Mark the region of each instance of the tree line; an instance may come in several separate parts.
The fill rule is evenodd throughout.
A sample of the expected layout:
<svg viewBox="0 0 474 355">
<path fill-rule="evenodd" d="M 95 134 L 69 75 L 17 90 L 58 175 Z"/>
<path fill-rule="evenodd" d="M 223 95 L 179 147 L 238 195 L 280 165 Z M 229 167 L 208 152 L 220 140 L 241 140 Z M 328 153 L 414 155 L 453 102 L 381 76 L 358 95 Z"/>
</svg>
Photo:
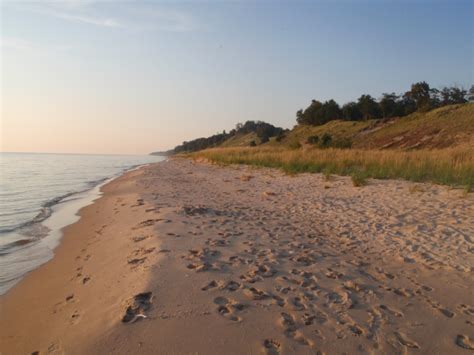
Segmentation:
<svg viewBox="0 0 474 355">
<path fill-rule="evenodd" d="M 231 138 L 239 134 L 246 134 L 254 132 L 259 139 L 261 144 L 268 142 L 271 137 L 279 136 L 283 133 L 283 129 L 262 121 L 247 121 L 244 123 L 238 123 L 235 128 L 228 132 L 224 131 L 206 138 L 200 138 L 190 141 L 186 141 L 174 148 L 174 153 L 187 152 L 192 152 L 213 147 L 218 145 Z"/>
<path fill-rule="evenodd" d="M 428 111 L 435 108 L 453 104 L 459 104 L 474 100 L 474 86 L 468 91 L 456 86 L 449 87 L 445 87 L 441 89 L 432 88 L 425 81 L 411 84 L 411 89 L 403 94 L 387 93 L 382 94 L 382 97 L 378 100 L 367 94 L 361 95 L 356 102 L 349 102 L 341 106 L 333 99 L 323 102 L 312 100 L 311 104 L 305 109 L 298 110 L 296 114 L 296 119 L 298 124 L 309 125 L 322 125 L 332 120 L 344 120 L 355 121 L 406 116 L 416 111 Z"/>
</svg>

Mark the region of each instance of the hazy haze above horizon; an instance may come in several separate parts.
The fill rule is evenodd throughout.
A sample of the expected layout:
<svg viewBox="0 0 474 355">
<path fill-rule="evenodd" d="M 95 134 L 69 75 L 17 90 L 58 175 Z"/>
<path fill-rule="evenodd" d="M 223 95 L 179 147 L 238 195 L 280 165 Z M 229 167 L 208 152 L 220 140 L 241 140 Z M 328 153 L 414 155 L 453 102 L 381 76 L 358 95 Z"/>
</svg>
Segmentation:
<svg viewBox="0 0 474 355">
<path fill-rule="evenodd" d="M 473 2 L 469 0 L 439 1 L 217 1 L 123 1 L 64 0 L 60 1 L 1 1 L 1 120 L 0 151 L 141 154 L 172 148 L 183 141 L 231 129 L 238 121 L 261 120 L 288 128 L 295 124 L 295 111 L 307 106 L 311 99 L 325 100 L 334 97 L 340 104 L 357 99 L 363 92 L 378 98 L 383 92 L 405 92 L 413 82 L 425 80 L 432 86 L 457 85 L 468 87 L 474 83 Z"/>
</svg>

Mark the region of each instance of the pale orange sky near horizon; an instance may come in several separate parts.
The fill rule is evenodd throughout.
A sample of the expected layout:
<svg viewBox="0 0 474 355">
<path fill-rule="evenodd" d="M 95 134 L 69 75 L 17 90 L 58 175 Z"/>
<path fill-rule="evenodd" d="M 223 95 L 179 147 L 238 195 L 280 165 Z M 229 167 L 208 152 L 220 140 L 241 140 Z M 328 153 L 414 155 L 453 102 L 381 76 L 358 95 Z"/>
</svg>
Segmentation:
<svg viewBox="0 0 474 355">
<path fill-rule="evenodd" d="M 465 0 L 442 1 L 426 6 L 423 1 L 412 1 L 408 12 L 404 2 L 388 1 L 310 1 L 306 2 L 226 1 L 190 2 L 76 0 L 10 1 L 0 1 L 1 90 L 0 95 L 0 151 L 23 152 L 141 154 L 170 149 L 184 141 L 233 129 L 236 123 L 248 120 L 262 120 L 284 128 L 294 127 L 296 110 L 307 107 L 313 98 L 322 101 L 333 98 L 340 104 L 356 99 L 362 94 L 370 94 L 377 98 L 384 92 L 403 93 L 416 81 L 426 81 L 432 86 L 456 85 L 470 87 L 473 78 L 472 33 L 472 2 Z"/>
</svg>

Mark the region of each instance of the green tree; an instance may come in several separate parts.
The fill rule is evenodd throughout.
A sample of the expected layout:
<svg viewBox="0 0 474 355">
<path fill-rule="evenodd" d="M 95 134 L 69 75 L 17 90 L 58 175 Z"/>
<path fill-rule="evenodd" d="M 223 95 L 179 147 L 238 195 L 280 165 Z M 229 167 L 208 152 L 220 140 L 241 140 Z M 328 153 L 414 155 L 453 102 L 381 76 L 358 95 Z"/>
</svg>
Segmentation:
<svg viewBox="0 0 474 355">
<path fill-rule="evenodd" d="M 417 110 L 422 111 L 427 111 L 432 107 L 431 102 L 431 92 L 429 84 L 423 81 L 424 82 L 419 82 L 411 85 L 411 90 L 405 94 L 414 101 L 416 105 Z"/>
<path fill-rule="evenodd" d="M 332 99 L 327 101 L 326 101 L 322 104 L 321 108 L 317 111 L 315 116 L 316 118 L 316 123 L 317 125 L 321 125 L 333 120 L 341 119 L 342 117 L 342 113 L 341 109 L 337 103 Z"/>
<path fill-rule="evenodd" d="M 467 95 L 467 100 L 470 102 L 474 102 L 474 85 L 472 85 Z"/>
<path fill-rule="evenodd" d="M 399 106 L 398 99 L 399 101 L 399 96 L 394 93 L 384 93 L 379 103 L 380 108 L 383 118 L 399 116 L 401 111 Z"/>
<path fill-rule="evenodd" d="M 369 95 L 362 95 L 358 100 L 357 104 L 362 114 L 363 119 L 366 120 L 376 118 L 380 118 L 381 116 L 381 111 L 378 103 Z"/>
<path fill-rule="evenodd" d="M 363 117 L 362 113 L 359 108 L 358 104 L 354 102 L 350 102 L 343 105 L 342 110 L 342 115 L 345 120 L 354 121 L 358 121 L 362 119 Z"/>
</svg>

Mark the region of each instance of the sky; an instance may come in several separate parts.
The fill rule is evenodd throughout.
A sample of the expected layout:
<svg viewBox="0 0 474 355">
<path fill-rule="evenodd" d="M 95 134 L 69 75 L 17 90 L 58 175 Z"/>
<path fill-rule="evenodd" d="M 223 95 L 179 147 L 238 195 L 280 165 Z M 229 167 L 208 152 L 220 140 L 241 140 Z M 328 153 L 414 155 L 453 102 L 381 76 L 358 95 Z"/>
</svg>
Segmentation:
<svg viewBox="0 0 474 355">
<path fill-rule="evenodd" d="M 232 129 L 236 123 L 248 120 L 262 120 L 289 129 L 295 124 L 295 111 L 307 106 L 312 99 L 325 100 L 333 98 L 341 104 L 357 99 L 361 94 L 370 94 L 376 98 L 385 92 L 406 92 L 412 83 L 425 80 L 432 86 L 458 85 L 467 88 L 474 84 L 474 0 L 418 0 L 249 1 L 114 1 L 102 0 L 14 1 L 2 0 L 0 34 L 1 56 L 1 93 L 0 151 L 126 154 L 142 154 L 171 148 L 183 141 Z"/>
</svg>

